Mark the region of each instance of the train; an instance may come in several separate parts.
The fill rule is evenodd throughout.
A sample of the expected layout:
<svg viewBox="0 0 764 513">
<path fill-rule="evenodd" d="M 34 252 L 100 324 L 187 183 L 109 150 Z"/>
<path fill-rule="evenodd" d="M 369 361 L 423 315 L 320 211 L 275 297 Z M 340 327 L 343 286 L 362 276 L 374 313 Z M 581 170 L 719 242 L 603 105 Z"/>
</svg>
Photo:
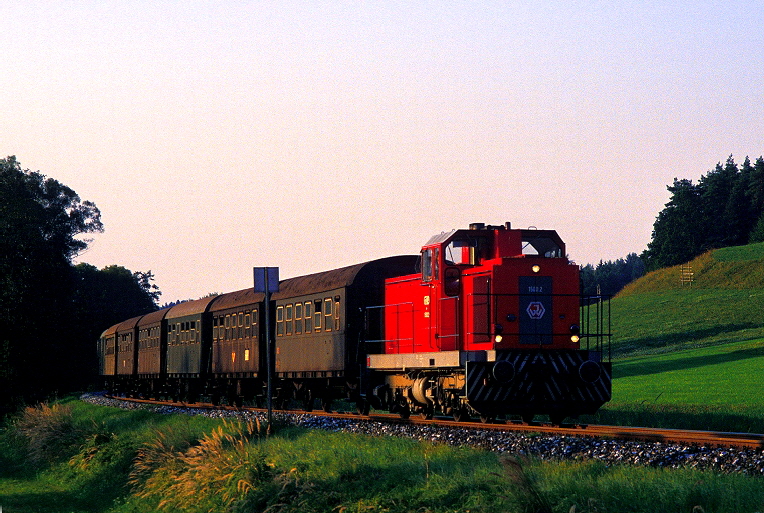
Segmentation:
<svg viewBox="0 0 764 513">
<path fill-rule="evenodd" d="M 405 419 L 413 414 L 428 418 L 440 413 L 461 421 L 478 416 L 483 422 L 518 418 L 528 423 L 541 414 L 557 424 L 583 414 L 593 414 L 611 398 L 610 311 L 608 297 L 582 297 L 578 265 L 568 259 L 564 242 L 554 230 L 473 223 L 469 227 L 436 234 L 422 246 L 419 254 L 386 257 L 333 270 L 281 280 L 277 291 L 268 295 L 251 288 L 190 301 L 121 322 L 104 330 L 97 344 L 99 374 L 107 391 L 113 395 L 171 399 L 192 403 L 204 400 L 217 404 L 262 406 L 270 399 L 277 407 L 320 408 L 329 411 L 334 401 L 344 398 L 362 414 L 374 409 L 396 413 Z M 272 381 L 271 396 L 267 397 L 269 375 Z"/>
</svg>

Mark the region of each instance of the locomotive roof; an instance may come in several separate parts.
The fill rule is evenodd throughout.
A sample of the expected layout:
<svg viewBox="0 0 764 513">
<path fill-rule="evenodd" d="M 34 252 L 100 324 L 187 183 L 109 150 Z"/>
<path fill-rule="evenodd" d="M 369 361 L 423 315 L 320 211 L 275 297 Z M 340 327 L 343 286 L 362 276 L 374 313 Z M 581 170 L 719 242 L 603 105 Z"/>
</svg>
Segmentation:
<svg viewBox="0 0 764 513">
<path fill-rule="evenodd" d="M 170 308 L 166 316 L 167 319 L 182 317 L 206 312 L 210 304 L 220 296 L 211 296 L 200 299 L 185 302 L 176 305 Z"/>
<path fill-rule="evenodd" d="M 399 275 L 407 274 L 413 272 L 415 263 L 418 256 L 412 255 L 403 255 L 399 256 L 389 257 L 341 268 L 283 280 L 279 285 L 279 291 L 271 296 L 274 300 L 315 293 L 346 287 L 352 285 L 358 275 L 363 271 L 368 270 L 372 272 L 378 270 L 383 273 L 387 268 L 401 267 L 402 269 L 411 265 L 411 269 L 403 272 Z"/>
<path fill-rule="evenodd" d="M 265 293 L 255 293 L 253 287 L 237 291 L 223 294 L 217 297 L 210 310 L 215 311 L 258 303 L 264 301 Z"/>
</svg>

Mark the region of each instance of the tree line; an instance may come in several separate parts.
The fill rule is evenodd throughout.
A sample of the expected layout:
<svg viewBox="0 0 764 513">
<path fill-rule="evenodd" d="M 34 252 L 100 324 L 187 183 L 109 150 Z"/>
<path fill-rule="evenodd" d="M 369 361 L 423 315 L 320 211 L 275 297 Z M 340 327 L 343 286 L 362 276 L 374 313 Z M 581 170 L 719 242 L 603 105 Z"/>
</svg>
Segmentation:
<svg viewBox="0 0 764 513">
<path fill-rule="evenodd" d="M 701 176 L 697 184 L 689 179 L 674 179 L 673 184 L 667 187 L 671 195 L 669 201 L 658 215 L 654 224 L 651 241 L 641 256 L 648 271 L 684 263 L 709 250 L 729 246 L 735 246 L 764 241 L 764 159 L 760 156 L 753 165 L 747 156 L 742 166 L 738 166 L 730 154 L 723 166 L 720 161 L 714 169 Z"/>
<path fill-rule="evenodd" d="M 94 202 L 82 201 L 72 189 L 40 173 L 22 169 L 15 157 L 0 158 L 0 409 L 8 409 L 17 404 L 39 400 L 57 392 L 64 393 L 87 385 L 95 374 L 96 360 L 94 344 L 104 329 L 124 319 L 155 310 L 160 291 L 153 283 L 152 272 L 133 272 L 115 264 L 100 270 L 89 264 L 74 265 L 71 260 L 91 242 L 82 236 L 103 231 L 100 212 Z"/>
</svg>

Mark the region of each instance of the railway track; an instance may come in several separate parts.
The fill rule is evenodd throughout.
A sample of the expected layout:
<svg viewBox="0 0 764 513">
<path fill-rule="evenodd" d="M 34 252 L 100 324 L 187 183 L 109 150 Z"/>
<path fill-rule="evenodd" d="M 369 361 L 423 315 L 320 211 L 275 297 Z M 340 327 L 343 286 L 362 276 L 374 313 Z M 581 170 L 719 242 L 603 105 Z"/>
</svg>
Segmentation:
<svg viewBox="0 0 764 513">
<path fill-rule="evenodd" d="M 360 415 L 356 413 L 295 410 L 273 410 L 283 414 L 310 415 L 339 419 L 368 420 L 392 424 L 434 426 L 450 427 L 464 429 L 540 434 L 569 437 L 597 438 L 671 444 L 680 444 L 692 446 L 721 447 L 745 449 L 764 449 L 764 434 L 667 429 L 642 427 L 566 424 L 561 426 L 543 423 L 498 422 L 494 423 L 466 422 L 458 422 L 445 417 L 436 417 L 432 419 L 413 417 L 402 419 L 397 414 L 379 413 L 372 413 L 368 415 Z M 221 406 L 217 406 L 210 403 L 196 403 L 190 404 L 182 402 L 161 401 L 120 397 L 112 398 L 131 402 L 180 408 L 233 411 L 265 412 L 265 408 Z"/>
</svg>

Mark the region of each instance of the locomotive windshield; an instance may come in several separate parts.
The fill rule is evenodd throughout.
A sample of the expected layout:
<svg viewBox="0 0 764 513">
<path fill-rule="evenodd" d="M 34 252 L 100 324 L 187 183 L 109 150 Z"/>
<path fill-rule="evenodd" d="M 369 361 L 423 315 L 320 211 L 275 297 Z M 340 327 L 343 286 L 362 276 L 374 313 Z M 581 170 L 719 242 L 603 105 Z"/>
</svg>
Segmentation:
<svg viewBox="0 0 764 513">
<path fill-rule="evenodd" d="M 548 258 L 563 257 L 562 249 L 554 239 L 548 237 L 531 235 L 529 236 L 524 236 L 522 242 L 522 251 L 523 255 L 534 256 L 542 256 Z"/>
</svg>

